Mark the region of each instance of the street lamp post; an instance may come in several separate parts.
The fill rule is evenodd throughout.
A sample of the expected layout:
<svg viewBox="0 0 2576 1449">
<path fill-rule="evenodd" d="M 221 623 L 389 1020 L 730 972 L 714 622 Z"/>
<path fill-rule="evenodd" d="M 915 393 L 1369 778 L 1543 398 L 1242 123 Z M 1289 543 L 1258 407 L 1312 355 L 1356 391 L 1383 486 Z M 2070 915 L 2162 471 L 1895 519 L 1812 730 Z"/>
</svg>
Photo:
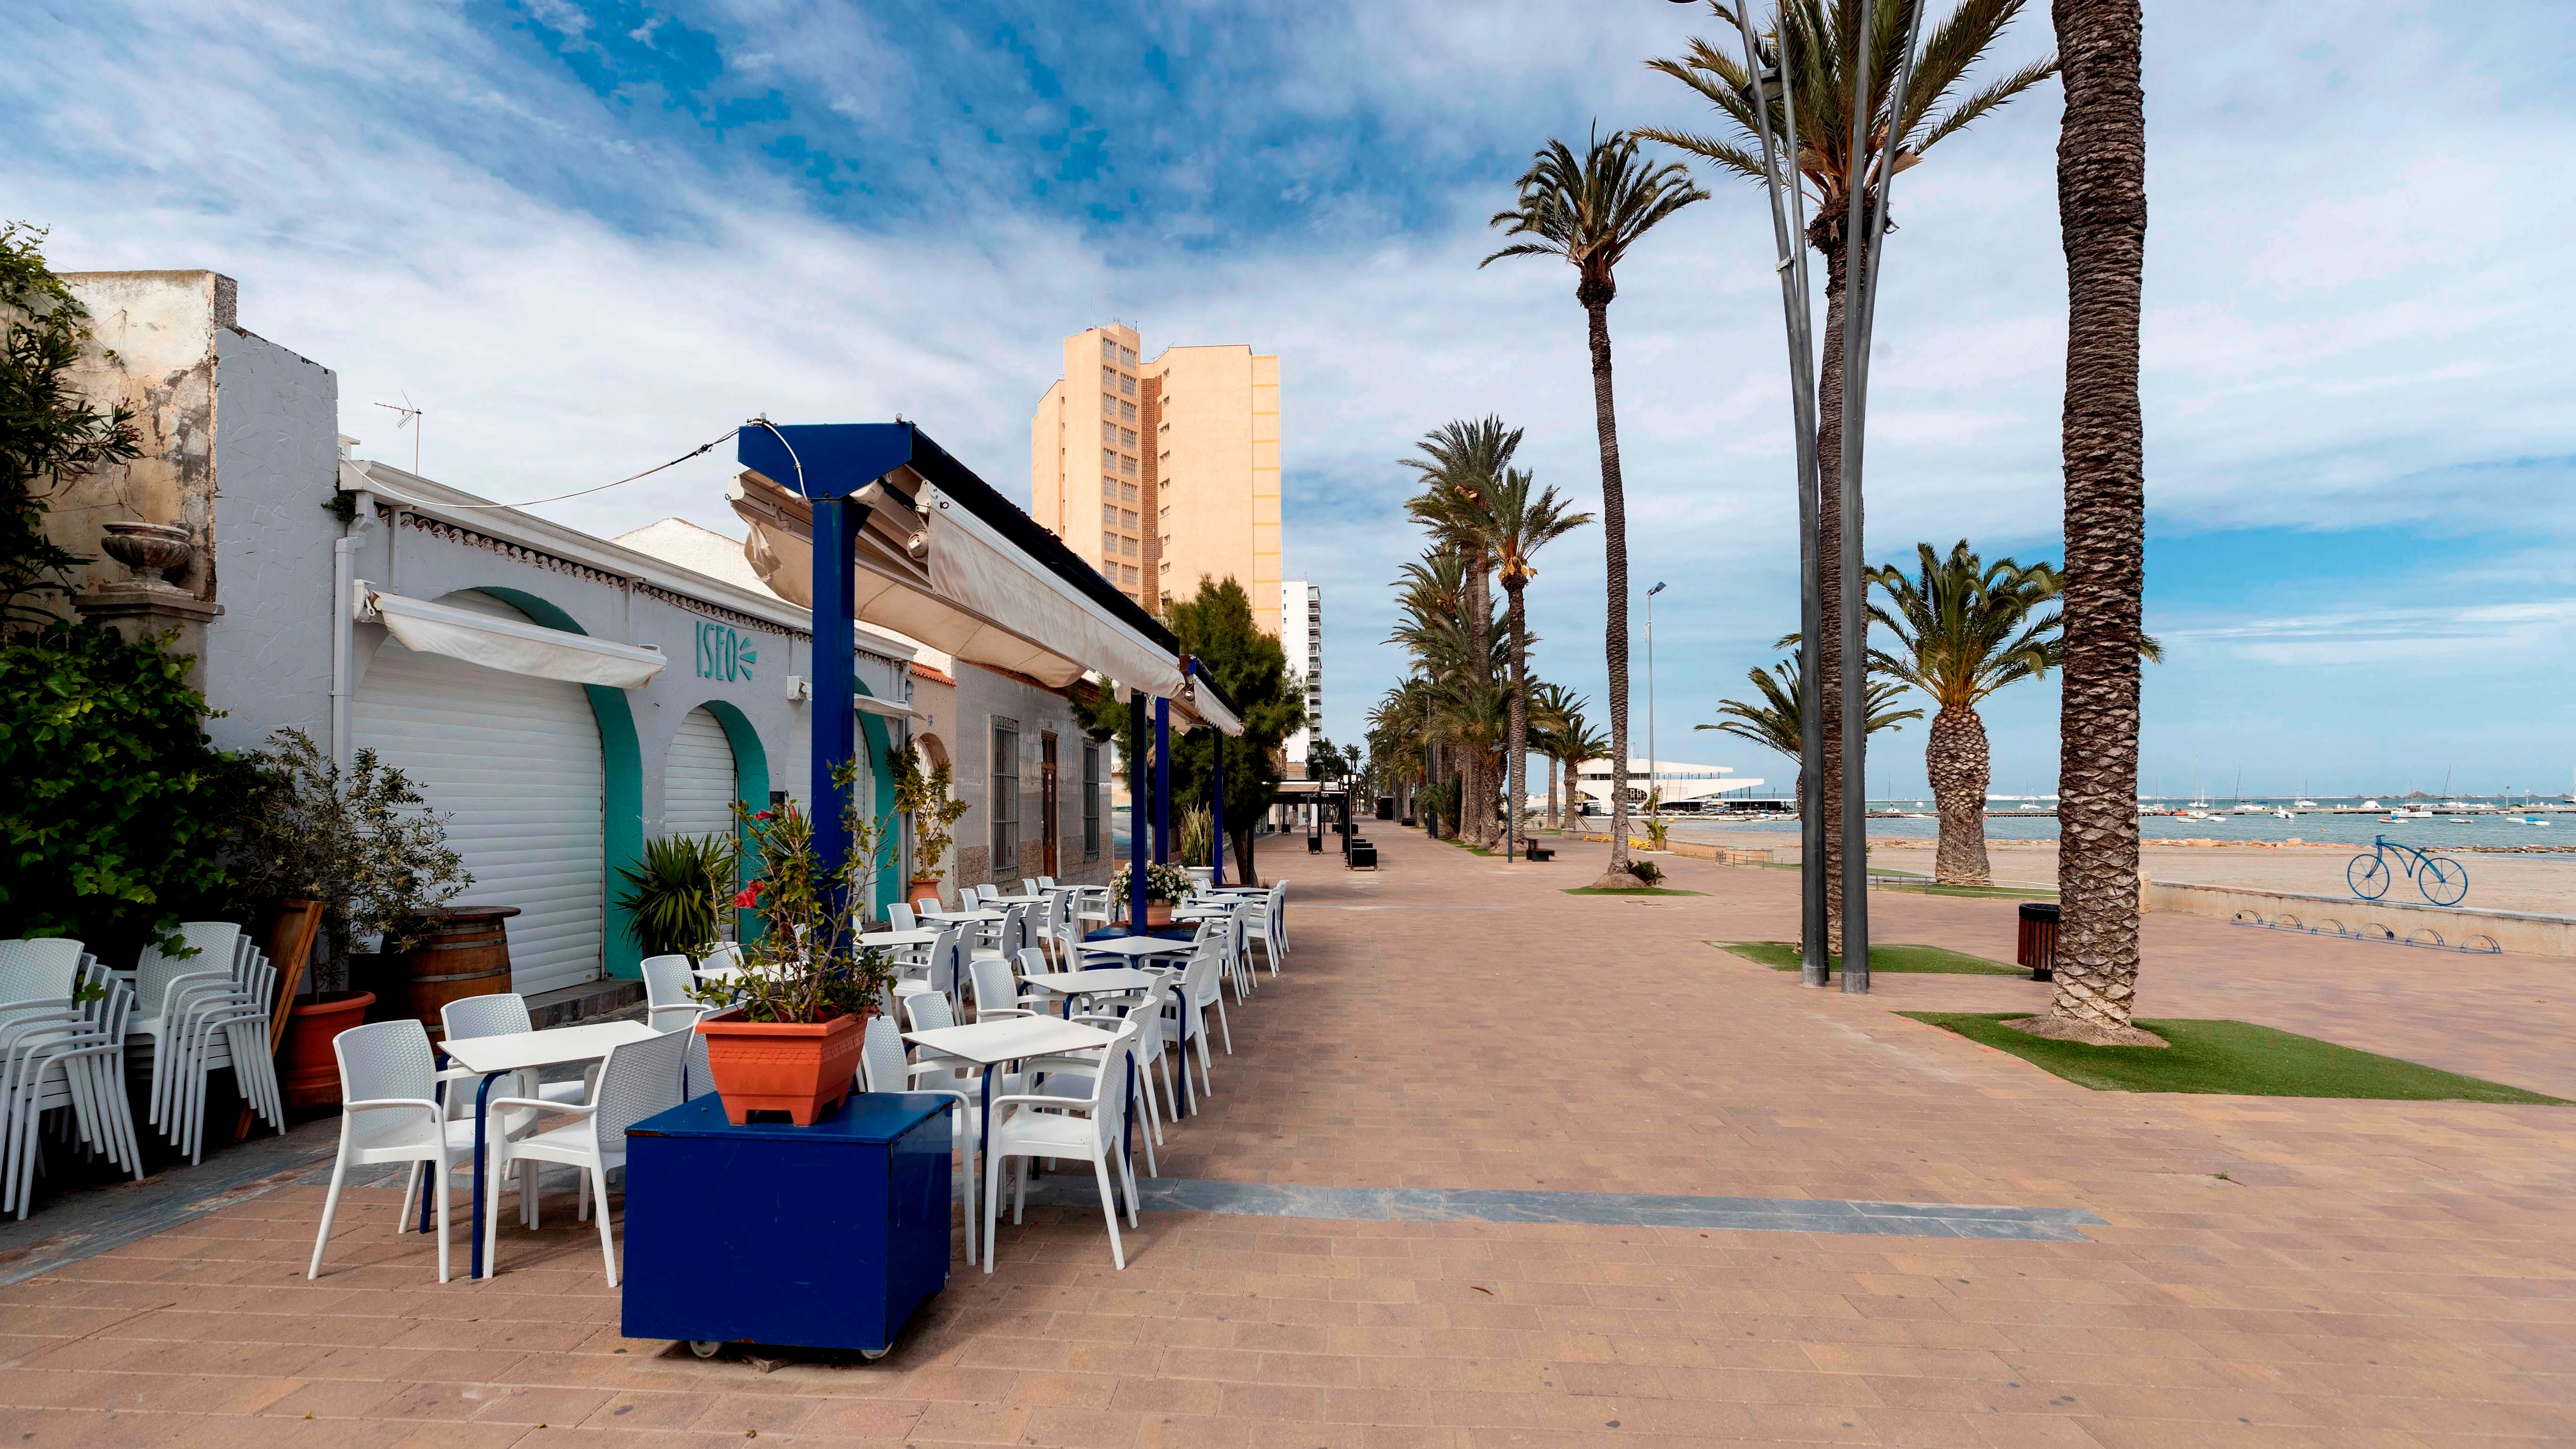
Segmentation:
<svg viewBox="0 0 2576 1449">
<path fill-rule="evenodd" d="M 1655 691 L 1653 598 L 1667 587 L 1666 583 L 1658 581 L 1646 591 L 1646 643 L 1649 704 L 1648 798 L 1647 803 L 1648 819 L 1651 825 L 1658 807 L 1656 778 L 1657 764 L 1655 725 Z"/>
<path fill-rule="evenodd" d="M 1819 987 L 1828 982 L 1827 918 L 1823 864 L 1827 825 L 1822 812 L 1821 598 L 1818 520 L 1824 485 L 1816 450 L 1817 416 L 1812 294 L 1806 260 L 1803 182 L 1797 179 L 1797 115 L 1785 55 L 1766 57 L 1750 23 L 1750 6 L 1734 8 L 1750 79 L 1744 89 L 1760 138 L 1788 336 L 1798 468 L 1802 579 L 1801 646 L 1801 779 L 1807 787 L 1802 820 L 1802 982 Z M 1837 627 L 1842 648 L 1840 833 L 1843 846 L 1844 990 L 1857 993 L 1869 989 L 1866 845 L 1867 624 L 1862 511 L 1862 470 L 1869 355 L 1888 201 L 1901 132 L 1891 131 L 1872 166 L 1864 167 L 1866 145 L 1851 146 L 1845 178 L 1849 205 L 1844 229 L 1853 262 L 1843 322 L 1845 371 L 1838 494 L 1841 517 L 1840 573 L 1844 582 Z M 1862 27 L 1849 137 L 1870 136 L 1874 27 Z M 1912 3 L 1891 93 L 1895 116 L 1903 118 L 1923 4 Z M 1772 124 L 1775 103 L 1782 124 L 1778 135 Z"/>
</svg>

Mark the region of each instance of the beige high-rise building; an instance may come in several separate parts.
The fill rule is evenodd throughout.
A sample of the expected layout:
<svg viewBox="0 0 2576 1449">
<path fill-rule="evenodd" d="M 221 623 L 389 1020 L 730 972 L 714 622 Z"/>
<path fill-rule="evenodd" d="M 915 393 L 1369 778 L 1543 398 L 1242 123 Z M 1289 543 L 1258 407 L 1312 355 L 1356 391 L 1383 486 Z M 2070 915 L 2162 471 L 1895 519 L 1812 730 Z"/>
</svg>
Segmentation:
<svg viewBox="0 0 2576 1449">
<path fill-rule="evenodd" d="M 1140 339 L 1132 328 L 1110 324 L 1065 339 L 1063 373 L 1042 398 L 1032 423 L 1032 515 L 1149 610 L 1160 611 L 1164 599 L 1194 595 L 1201 577 L 1237 579 L 1250 597 L 1257 625 L 1275 636 L 1280 629 L 1281 497 L 1278 358 L 1240 344 L 1168 348 L 1149 361 L 1139 361 Z"/>
</svg>

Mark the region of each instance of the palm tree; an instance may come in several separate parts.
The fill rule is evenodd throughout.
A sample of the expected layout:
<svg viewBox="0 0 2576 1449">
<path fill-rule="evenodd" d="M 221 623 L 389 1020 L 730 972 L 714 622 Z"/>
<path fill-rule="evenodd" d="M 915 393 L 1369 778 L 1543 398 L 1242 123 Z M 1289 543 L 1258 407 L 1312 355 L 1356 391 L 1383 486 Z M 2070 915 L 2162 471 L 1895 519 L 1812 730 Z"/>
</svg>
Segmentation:
<svg viewBox="0 0 2576 1449">
<path fill-rule="evenodd" d="M 1944 559 L 1927 543 L 1918 544 L 1919 575 L 1910 579 L 1894 564 L 1873 570 L 1870 577 L 1887 601 L 1870 605 L 1871 618 L 1895 636 L 1895 651 L 1872 650 L 1870 666 L 1923 692 L 1935 706 L 1924 758 L 1940 824 L 1934 879 L 1944 884 L 1985 885 L 1991 880 L 1982 822 L 1990 776 L 1988 740 L 1976 704 L 2009 684 L 2044 675 L 2059 659 L 2058 612 L 2041 610 L 2060 594 L 2061 576 L 2045 562 L 2024 566 L 2007 557 L 1985 565 L 1964 539 Z"/>
<path fill-rule="evenodd" d="M 1593 520 L 1591 514 L 1572 510 L 1551 486 L 1532 492 L 1533 477 L 1527 470 L 1509 469 L 1485 506 L 1488 545 L 1507 595 L 1511 680 L 1509 736 L 1505 752 L 1508 780 L 1506 788 L 1506 857 L 1515 854 L 1526 793 L 1524 785 L 1528 706 L 1526 671 L 1528 648 L 1523 592 L 1536 573 L 1532 560 L 1539 548 Z"/>
<path fill-rule="evenodd" d="M 1436 545 L 1456 552 L 1462 558 L 1468 658 L 1483 658 L 1491 637 L 1491 572 L 1495 564 L 1490 544 L 1490 500 L 1521 440 L 1522 430 L 1506 428 L 1498 417 L 1472 421 L 1456 420 L 1425 436 L 1417 446 L 1421 456 L 1398 461 L 1424 475 L 1425 491 L 1408 502 L 1408 511 L 1428 528 Z M 1471 798 L 1490 794 L 1492 782 L 1483 778 L 1483 761 L 1470 759 L 1466 783 Z M 1472 844 L 1491 846 L 1490 822 L 1480 818 L 1465 827 Z"/>
<path fill-rule="evenodd" d="M 2139 966 L 2137 778 L 2144 536 L 2143 429 L 2138 387 L 2140 322 L 2146 210 L 2140 0 L 2053 0 L 2059 50 L 2068 58 L 2058 163 L 2061 238 L 2068 264 L 2070 304 L 2062 442 L 2065 476 L 2064 673 L 2061 708 L 2059 889 L 2063 912 L 2051 1013 L 2035 1021 L 2040 1033 L 2097 1042 L 2156 1042 L 2129 1023 Z"/>
<path fill-rule="evenodd" d="M 1802 755 L 1801 657 L 1794 652 L 1767 671 L 1759 668 L 1748 671 L 1748 678 L 1762 697 L 1760 704 L 1729 698 L 1720 701 L 1721 722 L 1696 724 L 1694 730 L 1724 732 L 1776 751 L 1797 765 Z M 1897 710 L 1893 707 L 1902 687 L 1893 680 L 1872 678 L 1867 685 L 1868 733 L 1873 735 L 1900 727 L 1903 722 L 1922 718 L 1920 709 Z M 1795 784 L 1797 804 L 1803 812 L 1806 784 L 1802 771 Z M 1781 640 L 1781 648 L 1795 645 L 1797 635 Z"/>
<path fill-rule="evenodd" d="M 1530 748 L 1548 761 L 1546 825 L 1551 831 L 1563 827 L 1559 807 L 1559 769 L 1565 737 L 1583 726 L 1583 711 L 1588 702 L 1563 686 L 1551 683 L 1534 684 L 1529 691 Z"/>
<path fill-rule="evenodd" d="M 1578 811 L 1580 766 L 1591 760 L 1613 756 L 1611 741 L 1600 733 L 1578 710 L 1557 738 L 1558 758 L 1565 777 L 1566 813 L 1568 825 Z"/>
<path fill-rule="evenodd" d="M 2025 6 L 2027 0 L 1962 0 L 1920 45 L 1905 96 L 1895 97 L 1896 52 L 1907 36 L 1915 0 L 1781 0 L 1776 20 L 1761 42 L 1762 63 L 1787 75 L 1800 147 L 1793 164 L 1813 202 L 1806 238 L 1826 262 L 1826 314 L 1817 395 L 1819 477 L 1824 481 L 1817 512 L 1819 589 L 1823 619 L 1839 618 L 1843 591 L 1839 489 L 1844 382 L 1843 325 L 1847 288 L 1849 184 L 1856 146 L 1864 177 L 1876 174 L 1894 137 L 1893 171 L 1919 165 L 1931 147 L 2056 73 L 2055 57 L 2035 61 L 1933 114 Z M 1640 134 L 1694 154 L 1759 185 L 1765 181 L 1751 81 L 1737 45 L 1694 38 L 1681 58 L 1651 60 L 1648 66 L 1682 82 L 1712 104 L 1733 128 L 1726 137 L 1651 127 Z M 1830 820 L 1839 814 L 1842 776 L 1840 730 L 1842 661 L 1840 631 L 1828 626 L 1818 644 L 1825 758 L 1819 762 L 1822 809 Z M 1826 876 L 1831 949 L 1840 950 L 1841 904 L 1840 831 L 1826 831 Z M 1870 125 L 1860 137 L 1852 133 L 1856 81 L 1867 72 Z M 1738 13 L 1724 0 L 1712 0 L 1711 11 L 1733 31 Z M 1770 127 L 1779 136 L 1790 118 L 1785 103 L 1773 100 Z M 1874 63 L 1863 64 L 1864 37 Z"/>
<path fill-rule="evenodd" d="M 1627 562 L 1623 484 L 1619 461 L 1607 308 L 1616 295 L 1615 269 L 1630 249 L 1659 222 L 1705 196 L 1679 163 L 1652 165 L 1639 154 L 1635 137 L 1621 130 L 1602 137 L 1595 128 L 1586 154 L 1579 159 L 1561 140 L 1551 139 L 1519 180 L 1517 204 L 1490 219 L 1508 235 L 1533 238 L 1504 247 L 1479 264 L 1514 256 L 1556 256 L 1577 268 L 1576 299 L 1586 312 L 1600 459 L 1607 568 L 1607 653 L 1613 787 L 1610 867 L 1599 884 L 1618 887 L 1636 884 L 1628 869 L 1627 796 L 1628 725 Z"/>
</svg>

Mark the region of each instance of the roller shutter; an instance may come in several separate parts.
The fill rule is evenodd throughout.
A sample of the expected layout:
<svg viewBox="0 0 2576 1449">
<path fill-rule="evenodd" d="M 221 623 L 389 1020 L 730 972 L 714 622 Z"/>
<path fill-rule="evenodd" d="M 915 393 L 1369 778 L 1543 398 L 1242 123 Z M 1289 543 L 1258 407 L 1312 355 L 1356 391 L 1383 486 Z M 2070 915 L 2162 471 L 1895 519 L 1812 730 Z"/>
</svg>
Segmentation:
<svg viewBox="0 0 2576 1449">
<path fill-rule="evenodd" d="M 736 765 L 730 741 L 719 721 L 706 706 L 698 706 L 685 716 L 666 756 L 664 783 L 664 832 L 671 835 L 732 837 L 735 827 L 731 809 L 737 786 Z"/>
<path fill-rule="evenodd" d="M 584 691 L 576 685 L 502 672 L 435 655 L 417 654 L 388 638 L 367 670 L 354 704 L 354 742 L 407 773 L 431 808 L 449 815 L 448 837 L 476 881 L 456 903 L 518 906 L 521 913 L 507 921 L 514 992 L 531 994 L 589 981 L 601 974 L 604 939 L 603 769 L 597 724 Z M 445 597 L 437 602 L 513 619 L 525 616 L 487 595 L 469 592 Z"/>
</svg>

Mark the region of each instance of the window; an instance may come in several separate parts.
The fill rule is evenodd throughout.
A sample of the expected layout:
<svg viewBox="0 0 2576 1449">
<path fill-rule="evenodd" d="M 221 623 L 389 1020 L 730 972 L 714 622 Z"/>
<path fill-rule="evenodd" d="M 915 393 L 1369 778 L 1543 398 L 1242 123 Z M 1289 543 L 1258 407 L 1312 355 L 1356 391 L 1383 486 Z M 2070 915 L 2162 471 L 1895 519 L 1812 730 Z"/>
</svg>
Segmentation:
<svg viewBox="0 0 2576 1449">
<path fill-rule="evenodd" d="M 1099 859 L 1101 852 L 1101 818 L 1103 811 L 1102 753 L 1097 743 L 1085 743 L 1082 752 L 1082 827 L 1083 857 L 1086 862 Z"/>
<path fill-rule="evenodd" d="M 1102 443 L 1109 445 L 1115 445 L 1119 440 L 1119 429 L 1115 423 L 1104 420 L 1102 427 Z"/>
<path fill-rule="evenodd" d="M 1115 472 L 1117 468 L 1119 455 L 1113 450 L 1104 448 L 1102 456 L 1102 466 L 1105 472 Z"/>
<path fill-rule="evenodd" d="M 1122 455 L 1119 459 L 1119 470 L 1124 476 L 1133 477 L 1138 475 L 1138 463 L 1135 457 Z"/>
<path fill-rule="evenodd" d="M 1139 495 L 1137 485 L 1121 483 L 1119 487 L 1120 499 L 1121 503 L 1134 503 L 1138 501 Z"/>
<path fill-rule="evenodd" d="M 1135 567 L 1121 565 L 1121 582 L 1127 587 L 1133 589 L 1139 582 L 1139 573 Z"/>
<path fill-rule="evenodd" d="M 1103 396 L 1103 418 L 1113 418 L 1118 415 L 1119 401 L 1113 394 L 1105 392 Z"/>
<path fill-rule="evenodd" d="M 1121 428 L 1120 446 L 1133 450 L 1138 444 L 1138 434 L 1132 429 Z"/>
<path fill-rule="evenodd" d="M 1019 728 L 1016 721 L 994 717 L 991 726 L 991 772 L 988 798 L 991 850 L 990 879 L 997 883 L 1016 876 L 1018 868 L 1019 796 Z"/>
<path fill-rule="evenodd" d="M 1132 558 L 1138 556 L 1138 543 L 1134 537 L 1125 537 L 1120 540 L 1120 553 L 1122 557 Z"/>
<path fill-rule="evenodd" d="M 1120 373 L 1115 375 L 1119 391 L 1126 397 L 1133 397 L 1137 395 L 1136 379 L 1132 375 Z"/>
<path fill-rule="evenodd" d="M 1137 407 L 1132 403 L 1118 401 L 1119 417 L 1124 422 L 1132 423 L 1138 420 Z M 1105 399 L 1105 403 L 1116 399 Z"/>
<path fill-rule="evenodd" d="M 1102 385 L 1105 390 L 1119 389 L 1122 382 L 1128 383 L 1126 390 L 1132 393 L 1132 380 L 1126 378 L 1113 367 L 1105 366 L 1102 369 Z"/>
<path fill-rule="evenodd" d="M 1158 512 L 1164 533 L 1168 533 L 1171 514 L 1171 506 L 1165 505 Z"/>
<path fill-rule="evenodd" d="M 1123 365 L 1131 368 L 1136 366 L 1138 362 L 1138 357 L 1135 351 L 1122 345 L 1119 349 L 1119 360 Z"/>
<path fill-rule="evenodd" d="M 1104 362 L 1117 362 L 1120 352 L 1120 346 L 1111 338 L 1104 335 L 1101 339 L 1101 354 Z"/>
<path fill-rule="evenodd" d="M 1103 532 L 1103 549 L 1104 557 L 1116 555 L 1118 548 L 1118 537 L 1113 533 Z"/>
<path fill-rule="evenodd" d="M 1134 531 L 1138 526 L 1138 514 L 1132 510 L 1121 510 L 1119 526 L 1127 531 Z"/>
<path fill-rule="evenodd" d="M 1103 524 L 1104 528 L 1116 526 L 1118 515 L 1118 511 L 1114 505 L 1103 504 Z"/>
</svg>

